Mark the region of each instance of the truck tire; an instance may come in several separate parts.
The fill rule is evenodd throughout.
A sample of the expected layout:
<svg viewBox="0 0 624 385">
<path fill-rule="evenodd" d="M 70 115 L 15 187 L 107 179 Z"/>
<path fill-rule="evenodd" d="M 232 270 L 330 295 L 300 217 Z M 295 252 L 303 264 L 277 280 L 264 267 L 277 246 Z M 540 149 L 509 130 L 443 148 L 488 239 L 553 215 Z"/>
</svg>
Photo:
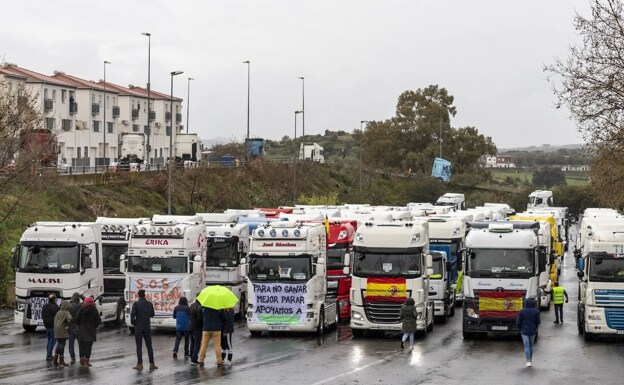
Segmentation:
<svg viewBox="0 0 624 385">
<path fill-rule="evenodd" d="M 425 339 L 427 335 L 427 328 L 429 327 L 427 327 L 423 330 L 416 330 L 418 331 L 414 334 L 420 339 Z"/>
<path fill-rule="evenodd" d="M 434 325 L 433 318 L 431 322 L 426 328 L 427 333 L 428 332 L 432 332 L 434 329 Z"/>
<path fill-rule="evenodd" d="M 475 338 L 475 334 L 470 332 L 462 331 L 462 333 L 463 339 L 468 340 L 476 339 Z"/>
<path fill-rule="evenodd" d="M 322 306 L 320 312 L 319 317 L 319 321 L 316 332 L 318 336 L 321 336 L 325 334 L 325 314 L 324 309 Z"/>
<path fill-rule="evenodd" d="M 586 332 L 584 326 L 583 329 L 583 337 L 585 341 L 589 342 L 594 340 L 594 335 L 591 333 Z"/>
<path fill-rule="evenodd" d="M 262 331 L 250 331 L 251 338 L 252 337 L 257 337 L 261 336 Z"/>
<path fill-rule="evenodd" d="M 240 320 L 245 319 L 245 313 L 247 308 L 246 295 L 242 293 L 239 303 L 239 313 L 235 315 L 235 319 Z"/>
<path fill-rule="evenodd" d="M 23 325 L 24 330 L 27 332 L 31 333 L 36 331 L 37 326 L 35 325 Z"/>
<path fill-rule="evenodd" d="M 123 324 L 125 321 L 125 305 L 120 302 L 118 302 L 115 319 L 115 324 L 119 326 Z"/>
<path fill-rule="evenodd" d="M 455 314 L 455 308 L 457 304 L 456 299 L 456 295 L 457 294 L 453 293 L 453 297 L 452 304 L 450 306 L 450 315 L 452 318 Z"/>
</svg>

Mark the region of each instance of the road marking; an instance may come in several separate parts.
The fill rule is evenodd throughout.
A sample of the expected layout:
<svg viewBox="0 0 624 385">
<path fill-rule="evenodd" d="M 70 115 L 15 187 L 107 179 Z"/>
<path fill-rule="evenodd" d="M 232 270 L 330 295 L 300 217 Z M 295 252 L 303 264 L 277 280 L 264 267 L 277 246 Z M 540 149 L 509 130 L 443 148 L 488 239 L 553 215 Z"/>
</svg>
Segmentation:
<svg viewBox="0 0 624 385">
<path fill-rule="evenodd" d="M 354 369 L 348 372 L 344 373 L 316 382 L 310 385 L 318 385 L 325 384 L 332 381 L 342 377 L 350 375 L 376 365 L 387 362 L 397 356 L 406 353 L 403 351 L 399 351 L 391 355 L 360 367 Z"/>
</svg>

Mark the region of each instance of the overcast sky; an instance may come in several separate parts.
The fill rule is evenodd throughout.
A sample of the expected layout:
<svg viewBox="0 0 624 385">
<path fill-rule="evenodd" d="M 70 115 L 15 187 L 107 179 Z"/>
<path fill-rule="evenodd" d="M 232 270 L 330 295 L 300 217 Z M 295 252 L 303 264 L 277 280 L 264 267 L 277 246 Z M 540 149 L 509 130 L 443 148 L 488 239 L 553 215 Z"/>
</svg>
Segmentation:
<svg viewBox="0 0 624 385">
<path fill-rule="evenodd" d="M 294 134 L 294 111 L 302 108 L 302 75 L 305 79 L 306 134 L 323 133 L 326 129 L 352 132 L 364 120 L 384 120 L 394 115 L 397 98 L 402 92 L 437 84 L 454 96 L 458 113 L 452 121 L 454 127 L 472 126 L 493 139 L 499 148 L 534 145 L 581 143 L 581 139 L 566 109 L 554 109 L 555 99 L 542 67 L 557 57 L 566 57 L 569 46 L 580 41 L 571 24 L 575 12 L 588 16 L 591 0 L 446 0 L 362 0 L 352 1 L 330 0 L 231 0 L 163 1 L 159 0 L 51 1 L 22 0 L 3 3 L 0 30 L 0 59 L 49 75 L 58 70 L 90 80 L 103 79 L 103 61 L 108 59 L 107 80 L 124 86 L 147 84 L 148 39 L 140 32 L 151 32 L 151 89 L 170 94 L 170 71 L 186 71 L 175 78 L 174 93 L 187 106 L 187 77 L 192 77 L 190 92 L 190 131 L 199 133 L 201 139 L 226 138 L 241 141 L 246 137 L 247 99 L 247 66 L 241 62 L 251 60 L 251 136 L 275 139 Z M 301 116 L 296 130 L 301 135 Z M 186 109 L 182 121 L 186 126 Z"/>
</svg>

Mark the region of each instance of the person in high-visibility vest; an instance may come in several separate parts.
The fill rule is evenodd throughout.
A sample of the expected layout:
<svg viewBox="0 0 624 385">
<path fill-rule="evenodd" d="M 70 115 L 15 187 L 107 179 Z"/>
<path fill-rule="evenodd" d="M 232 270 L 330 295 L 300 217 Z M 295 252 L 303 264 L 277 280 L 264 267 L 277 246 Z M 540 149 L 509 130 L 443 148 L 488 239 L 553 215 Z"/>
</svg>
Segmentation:
<svg viewBox="0 0 624 385">
<path fill-rule="evenodd" d="M 563 323 L 563 312 L 564 296 L 565 298 L 565 303 L 568 303 L 568 295 L 564 288 L 557 283 L 555 283 L 550 292 L 551 296 L 554 306 L 556 320 L 553 323 L 558 324 L 559 322 Z"/>
</svg>

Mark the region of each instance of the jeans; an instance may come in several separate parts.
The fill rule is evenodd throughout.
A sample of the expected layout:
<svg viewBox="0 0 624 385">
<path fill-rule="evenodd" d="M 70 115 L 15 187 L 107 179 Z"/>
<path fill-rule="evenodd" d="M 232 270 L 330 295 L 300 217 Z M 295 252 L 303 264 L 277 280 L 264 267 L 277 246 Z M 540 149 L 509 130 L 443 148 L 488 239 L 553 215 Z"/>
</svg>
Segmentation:
<svg viewBox="0 0 624 385">
<path fill-rule="evenodd" d="M 554 304 L 554 309 L 556 320 L 556 322 L 560 322 L 559 321 L 563 322 L 563 304 Z"/>
<path fill-rule="evenodd" d="M 69 353 L 72 360 L 75 360 L 76 357 L 75 352 L 75 341 L 78 339 L 77 330 L 70 330 L 69 332 L 68 345 Z"/>
<path fill-rule="evenodd" d="M 175 340 L 173 352 L 177 354 L 182 337 L 184 337 L 184 350 L 185 356 L 189 356 L 189 331 L 187 330 L 176 330 L 176 338 Z"/>
<path fill-rule="evenodd" d="M 405 342 L 409 336 L 410 347 L 412 347 L 414 343 L 414 333 L 404 333 L 402 339 L 403 342 Z"/>
<path fill-rule="evenodd" d="M 154 358 L 152 346 L 151 331 L 149 330 L 139 330 L 135 329 L 135 337 L 137 360 L 138 365 L 143 363 L 142 356 L 142 340 L 144 339 L 148 354 L 149 362 L 154 364 Z"/>
<path fill-rule="evenodd" d="M 215 331 L 203 331 L 201 347 L 199 357 L 199 362 L 203 363 L 204 361 L 208 345 L 210 340 L 212 339 L 215 350 L 215 354 L 218 364 L 222 364 L 221 351 L 221 332 L 219 331 L 213 332 Z"/>
<path fill-rule="evenodd" d="M 190 335 L 191 339 L 190 348 L 191 361 L 196 363 L 197 362 L 202 340 L 202 331 L 200 330 L 194 331 L 196 330 L 192 331 Z"/>
<path fill-rule="evenodd" d="M 522 340 L 523 340 L 525 356 L 527 361 L 530 362 L 532 361 L 533 347 L 534 342 L 535 338 L 535 335 L 527 335 L 521 334 Z"/>
<path fill-rule="evenodd" d="M 47 358 L 52 357 L 53 352 L 55 343 L 54 330 L 54 328 L 46 328 L 47 342 Z"/>
<path fill-rule="evenodd" d="M 57 346 L 55 354 L 61 356 L 61 357 L 64 356 L 64 351 L 67 338 L 60 338 L 56 339 L 57 342 Z"/>
</svg>

